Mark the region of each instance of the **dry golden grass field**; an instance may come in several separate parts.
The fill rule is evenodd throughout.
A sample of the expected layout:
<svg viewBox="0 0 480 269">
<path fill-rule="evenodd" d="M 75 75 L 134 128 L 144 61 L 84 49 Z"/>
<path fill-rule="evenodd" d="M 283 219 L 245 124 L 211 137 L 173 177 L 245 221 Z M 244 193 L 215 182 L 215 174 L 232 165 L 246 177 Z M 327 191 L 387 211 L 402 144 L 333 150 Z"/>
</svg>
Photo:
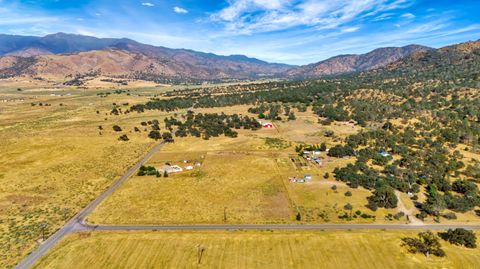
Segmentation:
<svg viewBox="0 0 480 269">
<path fill-rule="evenodd" d="M 38 263 L 34 268 L 73 268 L 224 268 L 246 268 L 250 269 L 285 268 L 341 268 L 345 269 L 354 268 L 404 269 L 409 268 L 453 268 L 472 269 L 480 267 L 480 251 L 452 245 L 444 241 L 441 242 L 447 257 L 441 258 L 431 256 L 427 258 L 420 254 L 409 254 L 401 245 L 401 238 L 415 236 L 417 232 L 411 231 L 371 231 L 322 231 L 314 232 L 252 231 L 208 232 L 97 232 L 73 234 L 66 238 Z"/>
<path fill-rule="evenodd" d="M 47 236 L 58 228 L 89 202 L 97 196 L 142 156 L 154 143 L 143 134 L 131 134 L 131 129 L 143 119 L 152 119 L 152 114 L 133 115 L 129 117 L 104 115 L 111 110 L 113 102 L 119 103 L 143 101 L 147 98 L 113 94 L 106 98 L 97 97 L 95 92 L 90 93 L 72 89 L 49 89 L 25 88 L 20 92 L 15 88 L 0 88 L 0 181 L 0 268 L 11 267 L 37 245 L 43 233 Z M 119 134 L 111 130 L 114 124 L 120 124 L 131 139 L 127 142 L 118 141 Z M 99 130 L 98 125 L 103 125 L 103 130 Z"/>
</svg>

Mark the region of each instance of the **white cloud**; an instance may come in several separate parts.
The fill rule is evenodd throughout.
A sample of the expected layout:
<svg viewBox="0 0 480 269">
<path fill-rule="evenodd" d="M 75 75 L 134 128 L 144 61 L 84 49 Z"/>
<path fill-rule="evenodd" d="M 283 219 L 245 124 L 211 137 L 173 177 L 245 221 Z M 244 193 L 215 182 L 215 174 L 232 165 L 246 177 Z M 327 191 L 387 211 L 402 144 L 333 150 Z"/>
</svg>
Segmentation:
<svg viewBox="0 0 480 269">
<path fill-rule="evenodd" d="M 414 19 L 416 16 L 414 14 L 410 13 L 405 13 L 400 16 L 407 19 Z"/>
<path fill-rule="evenodd" d="M 30 17 L 26 16 L 24 17 L 18 16 L 14 17 L 8 17 L 0 18 L 0 26 L 7 25 L 29 24 L 36 24 L 47 23 L 58 22 L 60 18 L 52 17 Z"/>
<path fill-rule="evenodd" d="M 175 13 L 182 14 L 187 14 L 188 12 L 189 11 L 185 9 L 177 6 L 176 5 L 173 9 Z"/>
<path fill-rule="evenodd" d="M 346 0 L 338 0 L 334 1 L 328 0 L 259 0 L 229 0 L 229 5 L 225 8 L 211 15 L 210 20 L 217 22 L 224 23 L 228 31 L 248 34 L 281 30 L 301 26 L 314 26 L 319 29 L 332 29 L 344 25 L 357 19 L 372 16 L 382 12 L 407 6 L 412 1 L 402 0 L 358 0 L 354 1 Z"/>
<path fill-rule="evenodd" d="M 355 27 L 350 27 L 344 28 L 340 31 L 343 33 L 349 33 L 356 32 L 361 28 L 357 26 L 353 26 Z"/>
<path fill-rule="evenodd" d="M 148 2 L 142 2 L 141 5 L 144 6 L 151 7 L 156 6 L 152 3 Z"/>
<path fill-rule="evenodd" d="M 382 21 L 386 20 L 391 19 L 394 14 L 392 13 L 384 13 L 374 18 L 373 21 Z"/>
</svg>

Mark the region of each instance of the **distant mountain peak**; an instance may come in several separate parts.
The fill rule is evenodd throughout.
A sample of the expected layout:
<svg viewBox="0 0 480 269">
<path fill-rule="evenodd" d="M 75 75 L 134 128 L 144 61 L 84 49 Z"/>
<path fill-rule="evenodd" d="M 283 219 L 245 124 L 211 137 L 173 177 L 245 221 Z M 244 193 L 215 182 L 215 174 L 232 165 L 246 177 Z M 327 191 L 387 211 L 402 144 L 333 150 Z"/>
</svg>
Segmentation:
<svg viewBox="0 0 480 269">
<path fill-rule="evenodd" d="M 401 47 L 386 47 L 378 48 L 364 54 L 348 54 L 335 56 L 323 61 L 316 63 L 298 67 L 292 69 L 287 72 L 290 76 L 299 77 L 318 77 L 328 75 L 332 75 L 369 70 L 381 67 L 407 56 L 415 52 L 431 50 L 431 48 L 419 45 L 412 44 Z"/>
<path fill-rule="evenodd" d="M 5 65 L 17 64 L 17 66 L 9 66 L 7 75 L 31 74 L 61 77 L 75 74 L 88 73 L 94 70 L 101 70 L 100 75 L 139 78 L 151 80 L 170 79 L 216 80 L 221 79 L 254 79 L 262 77 L 277 77 L 292 66 L 280 64 L 274 64 L 242 55 L 235 55 L 225 56 L 184 49 L 171 49 L 163 47 L 143 44 L 127 38 L 101 38 L 60 32 L 40 37 L 0 36 L 0 56 L 30 57 L 34 56 L 29 65 L 24 60 L 12 61 L 6 61 Z"/>
</svg>

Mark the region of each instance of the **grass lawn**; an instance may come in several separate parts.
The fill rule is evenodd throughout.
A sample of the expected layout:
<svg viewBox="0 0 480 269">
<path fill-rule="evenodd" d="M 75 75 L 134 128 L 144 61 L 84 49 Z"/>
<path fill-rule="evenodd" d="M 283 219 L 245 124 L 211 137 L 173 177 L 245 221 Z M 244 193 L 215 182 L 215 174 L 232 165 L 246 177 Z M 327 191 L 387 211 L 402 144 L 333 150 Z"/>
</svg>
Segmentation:
<svg viewBox="0 0 480 269">
<path fill-rule="evenodd" d="M 242 231 L 220 232 L 98 232 L 73 234 L 66 238 L 38 263 L 35 268 L 138 268 L 276 268 L 381 268 L 402 268 L 480 268 L 480 252 L 476 249 L 469 249 L 452 245 L 444 241 L 441 242 L 447 256 L 443 258 L 408 253 L 401 245 L 401 237 L 414 237 L 418 232 L 412 231 L 303 231 L 294 232 L 282 231 Z"/>
</svg>

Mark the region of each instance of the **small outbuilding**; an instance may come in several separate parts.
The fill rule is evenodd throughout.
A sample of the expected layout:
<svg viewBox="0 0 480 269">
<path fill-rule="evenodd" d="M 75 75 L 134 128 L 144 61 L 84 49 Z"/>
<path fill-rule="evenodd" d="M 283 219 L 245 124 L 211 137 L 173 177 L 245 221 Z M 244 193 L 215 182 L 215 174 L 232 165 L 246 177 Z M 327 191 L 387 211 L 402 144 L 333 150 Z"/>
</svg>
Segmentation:
<svg viewBox="0 0 480 269">
<path fill-rule="evenodd" d="M 266 129 L 270 128 L 273 128 L 274 127 L 272 123 L 267 122 L 262 124 L 263 128 L 268 128 Z"/>
<path fill-rule="evenodd" d="M 390 157 L 391 156 L 387 151 L 383 150 L 382 150 L 378 153 L 383 157 Z"/>
</svg>

